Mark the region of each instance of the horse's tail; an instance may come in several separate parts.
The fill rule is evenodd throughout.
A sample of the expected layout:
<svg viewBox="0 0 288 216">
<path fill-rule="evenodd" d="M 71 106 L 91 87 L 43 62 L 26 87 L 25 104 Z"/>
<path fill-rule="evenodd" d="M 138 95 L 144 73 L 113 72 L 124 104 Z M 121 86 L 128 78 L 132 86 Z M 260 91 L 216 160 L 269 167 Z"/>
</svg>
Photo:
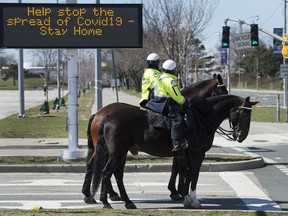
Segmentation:
<svg viewBox="0 0 288 216">
<path fill-rule="evenodd" d="M 90 118 L 88 123 L 87 130 L 87 143 L 88 147 L 87 158 L 87 162 L 89 162 L 94 151 L 94 147 L 92 138 L 91 133 L 91 127 L 93 120 L 95 116 L 95 114 L 93 114 Z"/>
<path fill-rule="evenodd" d="M 92 192 L 93 197 L 96 193 L 99 187 L 100 183 L 102 179 L 102 171 L 106 163 L 105 152 L 106 154 L 107 149 L 104 138 L 104 127 L 105 123 L 110 116 L 108 114 L 102 121 L 99 130 L 97 143 L 96 150 L 96 155 L 94 156 L 92 168 L 93 170 Z"/>
</svg>

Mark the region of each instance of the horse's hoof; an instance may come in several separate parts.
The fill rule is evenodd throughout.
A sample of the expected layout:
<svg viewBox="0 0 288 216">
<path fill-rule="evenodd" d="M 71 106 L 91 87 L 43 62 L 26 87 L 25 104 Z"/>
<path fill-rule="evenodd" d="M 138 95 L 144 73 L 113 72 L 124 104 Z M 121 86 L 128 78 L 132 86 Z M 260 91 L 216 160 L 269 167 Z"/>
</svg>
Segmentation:
<svg viewBox="0 0 288 216">
<path fill-rule="evenodd" d="M 111 205 L 109 204 L 105 204 L 103 207 L 103 209 L 113 209 Z"/>
<path fill-rule="evenodd" d="M 184 207 L 187 208 L 191 208 L 192 200 L 192 198 L 188 195 L 187 194 L 184 198 L 183 203 Z"/>
<path fill-rule="evenodd" d="M 109 196 L 109 199 L 112 201 L 122 201 L 121 197 L 117 194 L 116 194 L 112 196 Z"/>
<path fill-rule="evenodd" d="M 132 202 L 130 203 L 125 205 L 126 208 L 129 209 L 137 209 L 136 205 Z"/>
<path fill-rule="evenodd" d="M 97 203 L 95 199 L 94 200 L 93 196 L 88 196 L 90 197 L 85 197 L 84 200 L 85 203 L 88 204 L 96 204 Z"/>
<path fill-rule="evenodd" d="M 173 201 L 182 201 L 183 199 L 183 197 L 181 195 L 177 194 L 171 194 L 170 197 Z"/>
<path fill-rule="evenodd" d="M 203 209 L 202 205 L 199 203 L 193 204 L 192 202 L 191 207 L 193 209 Z"/>
</svg>

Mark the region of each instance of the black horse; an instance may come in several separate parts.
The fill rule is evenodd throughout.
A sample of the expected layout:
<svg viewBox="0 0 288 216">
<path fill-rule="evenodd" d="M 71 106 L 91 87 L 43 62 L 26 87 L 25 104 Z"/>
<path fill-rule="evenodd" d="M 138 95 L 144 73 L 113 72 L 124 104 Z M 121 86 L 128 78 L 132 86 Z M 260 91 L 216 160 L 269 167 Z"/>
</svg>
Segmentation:
<svg viewBox="0 0 288 216">
<path fill-rule="evenodd" d="M 113 103 L 106 106 L 101 109 L 95 114 L 90 117 L 87 130 L 88 143 L 87 166 L 87 170 L 82 188 L 82 192 L 85 196 L 84 201 L 88 204 L 92 204 L 96 203 L 96 202 L 90 193 L 90 187 L 93 174 L 91 169 L 91 165 L 93 160 L 93 155 L 97 152 L 95 152 L 97 144 L 98 134 L 101 122 L 106 116 L 111 114 L 120 110 L 127 109 L 130 107 L 135 108 L 135 107 L 128 104 L 122 103 Z M 228 91 L 222 79 L 221 75 L 216 75 L 213 79 L 203 80 L 192 84 L 182 89 L 181 92 L 186 99 L 192 104 L 196 103 L 206 98 L 217 95 L 228 94 Z M 181 199 L 175 187 L 175 183 L 178 172 L 178 161 L 176 158 L 173 163 L 173 169 L 172 173 L 171 180 L 168 187 L 171 192 L 171 198 L 175 200 Z M 109 192 L 110 196 L 109 198 L 114 201 L 118 201 L 122 199 L 119 196 L 113 189 L 110 183 Z M 134 154 L 137 154 L 137 150 L 136 152 L 130 151 Z M 180 183 L 178 187 L 179 187 L 183 184 Z M 182 179 L 182 175 L 180 178 Z"/>
<path fill-rule="evenodd" d="M 107 194 L 110 188 L 110 179 L 113 173 L 117 182 L 122 200 L 125 201 L 126 208 L 130 209 L 137 208 L 129 198 L 126 192 L 123 181 L 124 167 L 126 162 L 127 152 L 132 149 L 145 152 L 152 155 L 163 157 L 173 156 L 171 139 L 170 138 L 170 131 L 155 128 L 148 123 L 148 112 L 141 110 L 137 107 L 130 107 L 127 109 L 120 110 L 108 116 L 102 121 L 98 136 L 98 141 L 95 158 L 93 160 L 92 169 L 94 173 L 93 184 L 93 195 L 95 195 L 102 180 L 102 184 L 100 198 L 105 208 L 112 208 L 107 199 Z M 252 106 L 258 102 L 250 102 L 249 97 L 245 99 L 241 97 L 233 95 L 222 95 L 209 98 L 193 105 L 194 115 L 199 117 L 195 127 L 185 132 L 190 147 L 186 150 L 189 163 L 189 171 L 186 182 L 184 201 L 185 206 L 197 207 L 201 206 L 196 197 L 196 189 L 200 168 L 205 156 L 205 152 L 211 148 L 216 130 L 223 121 L 228 118 L 232 119 L 234 133 L 233 136 L 240 142 L 246 138 L 248 134 L 250 125 Z M 188 195 L 188 186 L 191 182 L 192 193 Z"/>
</svg>

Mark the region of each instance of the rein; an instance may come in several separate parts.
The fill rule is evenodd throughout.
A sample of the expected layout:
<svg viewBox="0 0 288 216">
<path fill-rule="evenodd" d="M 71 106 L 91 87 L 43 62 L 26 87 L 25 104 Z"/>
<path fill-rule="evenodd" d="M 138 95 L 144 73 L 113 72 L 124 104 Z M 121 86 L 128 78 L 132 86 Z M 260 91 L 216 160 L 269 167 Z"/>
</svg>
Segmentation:
<svg viewBox="0 0 288 216">
<path fill-rule="evenodd" d="M 207 120 L 207 119 L 202 116 L 202 115 L 198 113 L 198 117 L 199 115 L 201 119 L 205 121 L 204 122 L 212 129 L 215 130 L 216 133 L 219 134 L 219 135 L 227 140 L 231 141 L 235 141 L 234 136 L 233 138 L 233 134 L 235 130 L 227 130 L 219 126 L 219 127 L 215 129 Z M 231 129 L 231 122 L 229 118 L 229 122 Z"/>
<path fill-rule="evenodd" d="M 233 135 L 235 131 L 238 127 L 234 127 L 231 122 L 230 118 L 229 117 L 229 122 L 230 128 L 233 130 L 227 130 L 223 128 L 220 126 L 216 129 L 212 126 L 211 125 L 202 115 L 198 113 L 198 114 L 211 129 L 215 130 L 216 133 L 222 137 L 229 141 L 234 141 L 236 140 Z M 252 107 L 250 107 L 240 106 L 237 111 L 241 111 L 239 110 L 243 109 L 252 111 Z"/>
<path fill-rule="evenodd" d="M 232 128 L 233 130 L 227 130 L 219 126 L 216 130 L 216 133 L 222 137 L 229 141 L 235 141 L 235 137 L 234 139 L 233 134 L 235 130 L 235 128 L 233 129 L 233 127 L 231 127 L 231 122 L 229 118 L 229 122 L 230 128 Z"/>
</svg>

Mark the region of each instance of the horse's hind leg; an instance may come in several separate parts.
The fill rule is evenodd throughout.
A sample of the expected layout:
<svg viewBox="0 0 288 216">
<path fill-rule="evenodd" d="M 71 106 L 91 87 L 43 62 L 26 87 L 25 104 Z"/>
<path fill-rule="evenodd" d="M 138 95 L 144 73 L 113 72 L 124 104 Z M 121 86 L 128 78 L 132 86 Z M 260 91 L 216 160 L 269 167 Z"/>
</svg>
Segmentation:
<svg viewBox="0 0 288 216">
<path fill-rule="evenodd" d="M 119 196 L 117 192 L 115 192 L 112 186 L 111 179 L 109 179 L 108 187 L 109 199 L 112 201 L 120 201 L 122 200 L 120 196 Z"/>
<path fill-rule="evenodd" d="M 128 209 L 137 209 L 137 208 L 134 203 L 130 200 L 127 194 L 123 181 L 124 171 L 126 160 L 126 154 L 122 159 L 120 164 L 117 169 L 116 169 L 114 173 L 116 180 L 119 191 L 122 199 L 125 203 L 125 207 Z"/>
<path fill-rule="evenodd" d="M 92 163 L 93 159 L 92 157 L 94 150 L 90 149 L 89 148 L 87 155 L 87 159 L 86 172 L 83 185 L 82 188 L 82 192 L 85 196 L 84 201 L 86 204 L 95 204 L 96 202 L 92 195 L 91 194 L 90 190 L 91 182 L 93 174 L 91 168 Z"/>
<path fill-rule="evenodd" d="M 110 189 L 112 188 L 111 179 L 112 174 L 114 173 L 116 169 L 119 165 L 119 160 L 114 156 L 110 156 L 102 172 L 102 184 L 100 197 L 100 201 L 102 202 L 104 206 L 103 208 L 112 208 L 107 199 L 107 194 L 108 194 Z M 121 195 L 122 197 L 122 194 Z"/>
</svg>

